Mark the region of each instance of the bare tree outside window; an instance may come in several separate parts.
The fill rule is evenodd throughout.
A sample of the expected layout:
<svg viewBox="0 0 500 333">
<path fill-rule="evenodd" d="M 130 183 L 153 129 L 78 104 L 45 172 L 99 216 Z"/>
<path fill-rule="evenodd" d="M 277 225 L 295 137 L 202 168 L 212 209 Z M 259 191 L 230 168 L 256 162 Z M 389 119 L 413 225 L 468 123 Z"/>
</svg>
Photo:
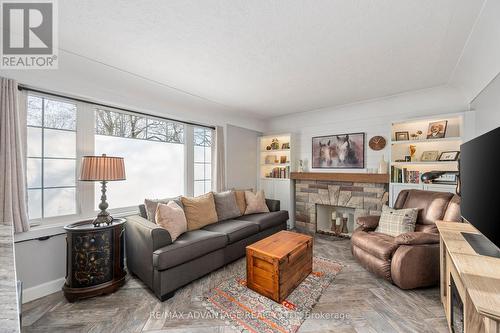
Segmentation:
<svg viewBox="0 0 500 333">
<path fill-rule="evenodd" d="M 141 139 L 171 143 L 184 143 L 184 125 L 182 124 L 133 115 L 100 109 L 96 109 L 96 134 L 102 135 L 124 137 L 128 138 Z"/>
</svg>

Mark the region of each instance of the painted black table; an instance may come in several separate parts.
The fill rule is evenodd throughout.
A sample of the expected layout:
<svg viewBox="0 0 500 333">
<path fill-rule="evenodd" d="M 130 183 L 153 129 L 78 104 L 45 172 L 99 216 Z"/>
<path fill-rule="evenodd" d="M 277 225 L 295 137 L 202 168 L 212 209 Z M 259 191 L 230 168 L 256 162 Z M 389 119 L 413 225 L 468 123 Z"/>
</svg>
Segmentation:
<svg viewBox="0 0 500 333">
<path fill-rule="evenodd" d="M 65 284 L 62 289 L 65 296 L 70 302 L 99 295 L 112 293 L 122 286 L 125 282 L 126 272 L 124 266 L 124 231 L 125 219 L 114 219 L 111 224 L 95 227 L 91 221 L 80 222 L 68 225 L 64 227 L 66 231 L 67 254 L 66 277 Z"/>
</svg>

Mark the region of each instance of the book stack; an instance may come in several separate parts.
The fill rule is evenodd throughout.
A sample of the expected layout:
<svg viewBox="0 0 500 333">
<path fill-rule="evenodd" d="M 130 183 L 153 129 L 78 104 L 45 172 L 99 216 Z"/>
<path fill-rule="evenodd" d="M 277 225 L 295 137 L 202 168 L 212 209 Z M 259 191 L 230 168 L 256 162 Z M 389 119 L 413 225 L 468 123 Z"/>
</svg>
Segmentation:
<svg viewBox="0 0 500 333">
<path fill-rule="evenodd" d="M 398 168 L 394 166 L 391 166 L 391 182 L 396 183 L 402 183 L 419 184 L 420 182 L 420 171 L 413 171 L 409 170 L 406 168 Z"/>
<path fill-rule="evenodd" d="M 290 174 L 289 166 L 285 167 L 279 167 L 273 168 L 268 177 L 269 178 L 289 178 L 289 172 Z"/>
</svg>

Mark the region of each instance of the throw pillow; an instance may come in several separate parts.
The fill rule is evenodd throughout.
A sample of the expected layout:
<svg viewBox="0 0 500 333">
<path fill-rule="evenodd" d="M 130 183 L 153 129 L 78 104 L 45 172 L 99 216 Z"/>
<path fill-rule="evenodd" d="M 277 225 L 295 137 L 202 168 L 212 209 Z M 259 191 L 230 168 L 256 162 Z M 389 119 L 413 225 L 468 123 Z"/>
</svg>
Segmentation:
<svg viewBox="0 0 500 333">
<path fill-rule="evenodd" d="M 161 199 L 145 199 L 144 202 L 146 210 L 147 219 L 152 222 L 156 224 L 155 216 L 158 204 L 161 203 L 166 204 L 170 201 L 176 202 L 182 209 L 183 207 L 181 200 L 181 196 L 177 196 L 177 197 Z"/>
<path fill-rule="evenodd" d="M 404 233 L 411 232 L 415 231 L 415 226 L 418 215 L 418 209 L 414 208 L 396 210 L 384 205 L 382 211 L 379 224 L 375 231 L 380 233 L 389 234 L 387 235 L 397 236 Z"/>
<path fill-rule="evenodd" d="M 216 210 L 219 221 L 225 220 L 241 216 L 240 210 L 237 204 L 235 192 L 230 190 L 228 191 L 213 194 L 215 202 Z"/>
<path fill-rule="evenodd" d="M 245 191 L 245 198 L 247 206 L 246 205 L 245 215 L 256 213 L 270 212 L 266 204 L 264 191 L 261 190 L 256 193 L 254 193 L 250 191 Z"/>
<path fill-rule="evenodd" d="M 183 209 L 174 201 L 170 201 L 166 204 L 160 203 L 157 206 L 155 217 L 156 223 L 161 227 L 167 230 L 169 233 L 173 242 L 183 233 L 187 231 L 187 223 L 185 215 Z"/>
<path fill-rule="evenodd" d="M 245 213 L 246 208 L 245 191 L 241 190 L 235 190 L 235 195 L 237 204 L 241 215 L 244 215 Z"/>
<path fill-rule="evenodd" d="M 207 225 L 217 222 L 218 218 L 215 206 L 214 197 L 213 193 L 212 192 L 196 197 L 192 198 L 184 197 L 181 198 L 184 209 L 185 215 L 186 215 L 188 231 L 195 230 L 199 229 Z"/>
</svg>

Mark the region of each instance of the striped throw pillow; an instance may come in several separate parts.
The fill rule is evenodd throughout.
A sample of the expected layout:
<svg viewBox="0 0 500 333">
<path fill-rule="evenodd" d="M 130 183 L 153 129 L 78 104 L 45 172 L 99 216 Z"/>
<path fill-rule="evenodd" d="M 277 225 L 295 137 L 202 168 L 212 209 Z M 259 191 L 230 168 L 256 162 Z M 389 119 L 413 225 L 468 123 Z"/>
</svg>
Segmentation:
<svg viewBox="0 0 500 333">
<path fill-rule="evenodd" d="M 397 236 L 404 233 L 411 232 L 415 232 L 415 226 L 418 215 L 418 209 L 413 208 L 396 210 L 384 205 L 382 209 L 382 212 L 379 224 L 375 231 L 381 233 L 387 234 L 393 236 Z"/>
</svg>

